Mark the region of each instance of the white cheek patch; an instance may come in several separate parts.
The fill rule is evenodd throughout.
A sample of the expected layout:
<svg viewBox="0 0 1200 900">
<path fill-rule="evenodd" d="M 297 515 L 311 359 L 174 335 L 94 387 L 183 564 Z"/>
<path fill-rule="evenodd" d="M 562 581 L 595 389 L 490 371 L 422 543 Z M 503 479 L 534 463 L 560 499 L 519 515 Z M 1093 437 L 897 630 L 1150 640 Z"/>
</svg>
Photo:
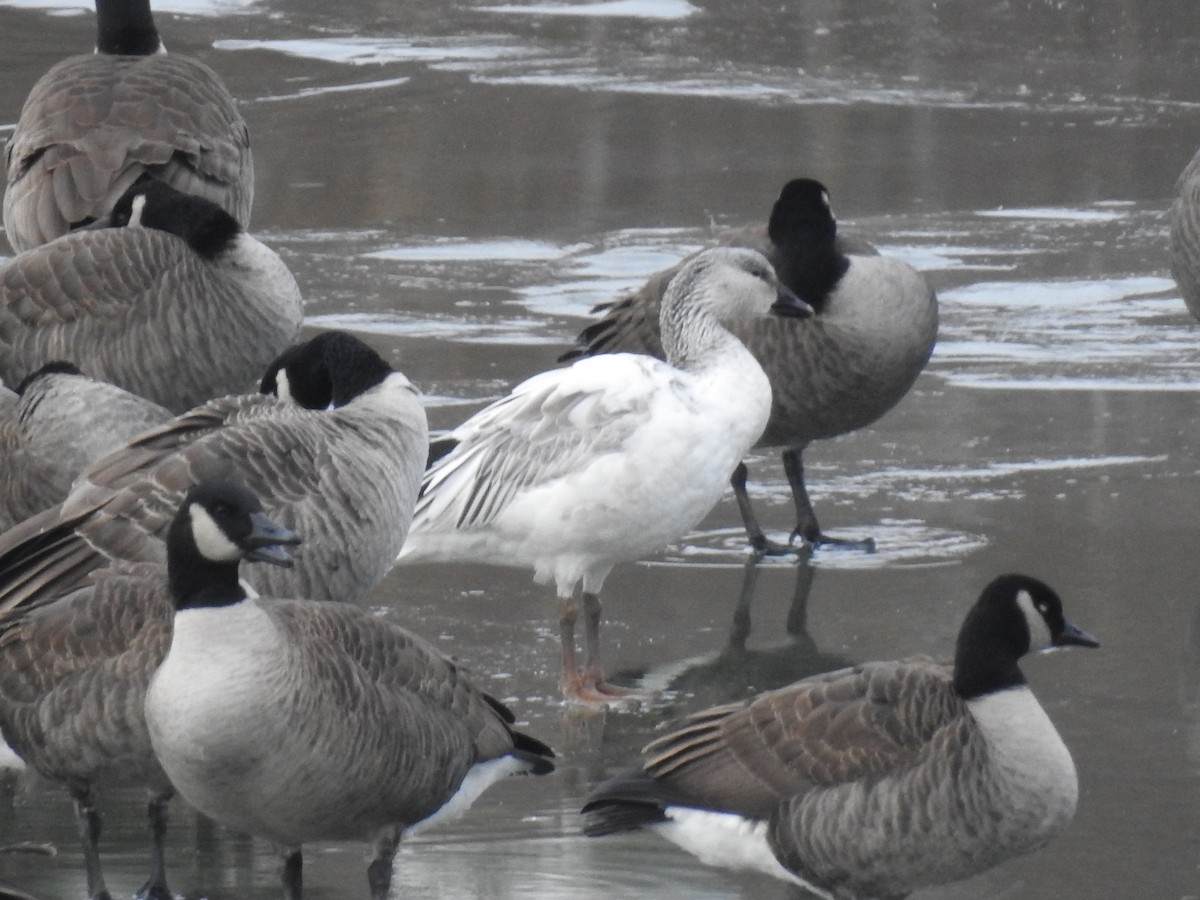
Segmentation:
<svg viewBox="0 0 1200 900">
<path fill-rule="evenodd" d="M 1043 617 L 1036 608 L 1030 594 L 1024 590 L 1018 594 L 1017 602 L 1025 617 L 1030 635 L 1030 653 L 1052 647 L 1053 640 L 1050 630 Z"/>
<path fill-rule="evenodd" d="M 203 507 L 193 503 L 189 510 L 192 526 L 192 534 L 197 548 L 203 557 L 212 561 L 231 561 L 240 559 L 242 555 L 240 548 L 228 538 Z"/>
<path fill-rule="evenodd" d="M 128 224 L 130 226 L 140 226 L 146 203 L 146 196 L 143 194 L 139 194 L 132 200 L 130 218 Z"/>
<path fill-rule="evenodd" d="M 281 368 L 276 374 L 276 395 L 280 400 L 289 401 L 293 401 L 293 397 L 288 377 L 286 371 Z"/>
</svg>

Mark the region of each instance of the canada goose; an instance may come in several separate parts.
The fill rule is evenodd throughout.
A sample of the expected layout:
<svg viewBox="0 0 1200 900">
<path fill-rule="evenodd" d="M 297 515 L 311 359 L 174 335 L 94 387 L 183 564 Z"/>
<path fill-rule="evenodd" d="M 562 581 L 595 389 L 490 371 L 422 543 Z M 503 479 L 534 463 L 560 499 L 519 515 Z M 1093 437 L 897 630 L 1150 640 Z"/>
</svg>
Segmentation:
<svg viewBox="0 0 1200 900">
<path fill-rule="evenodd" d="M 232 829 L 268 838 L 283 849 L 285 897 L 300 898 L 301 846 L 314 840 L 371 840 L 375 855 L 367 871 L 373 899 L 387 898 L 394 855 L 402 834 L 464 810 L 491 782 L 506 774 L 551 772 L 553 752 L 538 740 L 513 730 L 511 711 L 475 686 L 455 663 L 418 637 L 370 613 L 347 605 L 247 598 L 237 576 L 240 558 L 285 563 L 288 557 L 278 543 L 295 543 L 295 535 L 268 522 L 254 496 L 230 484 L 206 483 L 189 492 L 168 534 L 168 571 L 176 610 L 170 649 L 147 689 L 145 712 L 153 747 L 172 783 L 195 808 Z"/>
<path fill-rule="evenodd" d="M 57 360 L 35 371 L 18 386 L 18 400 L 11 409 L 0 406 L 0 520 L 2 530 L 65 499 L 74 479 L 88 464 L 140 433 L 173 417 L 167 409 L 105 382 L 86 377 L 75 365 Z"/>
<path fill-rule="evenodd" d="M 1169 212 L 1170 228 L 1170 269 L 1190 313 L 1200 320 L 1200 152 L 1197 153 L 1181 173 L 1176 185 L 1176 195 Z"/>
<path fill-rule="evenodd" d="M 90 572 L 114 560 L 165 563 L 165 535 L 175 509 L 192 484 L 216 470 L 233 475 L 260 495 L 274 517 L 313 536 L 295 568 L 254 567 L 245 575 L 253 588 L 267 594 L 301 594 L 314 599 L 358 600 L 386 574 L 404 542 L 428 453 L 427 421 L 415 387 L 366 344 L 346 332 L 324 332 L 282 355 L 263 379 L 262 390 L 282 395 L 258 394 L 222 397 L 142 434 L 85 469 L 66 501 L 0 535 L 0 609 L 37 605 L 86 584 Z"/>
<path fill-rule="evenodd" d="M 758 249 L 774 264 L 781 281 L 812 306 L 816 315 L 803 321 L 763 319 L 731 325 L 766 372 L 773 389 L 772 413 L 757 447 L 780 447 L 797 512 L 797 524 L 791 535 L 813 544 L 844 543 L 822 533 L 805 486 L 802 453 L 812 441 L 834 437 L 869 425 L 893 407 L 908 392 L 931 355 L 937 337 L 937 298 L 922 275 L 902 260 L 878 255 L 866 242 L 839 239 L 826 188 L 814 179 L 802 178 L 787 182 L 774 206 L 768 226 L 729 233 L 722 242 Z M 641 352 L 663 357 L 658 327 L 658 306 L 681 265 L 654 275 L 632 296 L 594 308 L 605 316 L 585 329 L 561 361 L 600 353 Z M 746 489 L 747 467 L 739 460 L 731 479 L 751 545 L 761 552 L 780 553 L 788 549 L 766 538 L 755 516 Z"/>
<path fill-rule="evenodd" d="M 435 443 L 434 454 L 442 453 L 425 475 L 402 562 L 471 560 L 503 565 L 532 566 L 539 584 L 554 580 L 560 605 L 563 692 L 570 698 L 603 702 L 617 692 L 603 682 L 598 639 L 601 585 L 614 565 L 656 551 L 694 526 L 719 501 L 730 470 L 759 436 L 770 409 L 770 387 L 761 368 L 722 323 L 743 317 L 808 314 L 809 308 L 782 287 L 763 255 L 744 249 L 716 248 L 695 256 L 674 281 L 661 307 L 667 363 L 643 355 L 621 354 L 579 360 L 570 366 L 536 375 Z M 581 581 L 586 630 L 587 667 L 577 665 L 573 634 L 579 607 L 573 591 Z"/>
<path fill-rule="evenodd" d="M 192 484 L 214 471 L 233 474 L 267 494 L 280 519 L 311 529 L 314 537 L 295 567 L 273 568 L 270 579 L 250 568 L 244 578 L 262 592 L 300 593 L 322 600 L 356 600 L 385 575 L 403 541 L 428 449 L 424 413 L 411 384 L 356 337 L 328 331 L 284 355 L 264 379 L 264 388 L 277 387 L 292 400 L 258 395 L 217 400 L 144 435 L 91 468 L 69 501 L 0 536 L 0 617 L 0 729 L 15 752 L 46 777 L 66 784 L 76 802 L 93 900 L 106 896 L 96 845 L 100 820 L 92 795 L 93 785 L 116 780 L 145 784 L 151 797 L 152 873 L 145 889 L 153 900 L 169 899 L 162 857 L 170 784 L 153 758 L 142 712 L 142 700 L 149 678 L 167 651 L 173 610 L 164 573 L 166 532 L 174 513 L 162 522 L 164 505 L 178 506 Z"/>
<path fill-rule="evenodd" d="M 46 362 L 67 358 L 89 373 L 179 412 L 220 395 L 249 388 L 269 363 L 295 339 L 302 320 L 302 300 L 295 279 L 277 254 L 241 230 L 235 219 L 208 200 L 182 194 L 163 183 L 148 178 L 134 185 L 117 201 L 110 218 L 96 223 L 116 226 L 77 231 L 23 253 L 0 266 L 0 377 L 13 384 Z"/>
<path fill-rule="evenodd" d="M 1005 575 L 990 582 L 967 615 L 959 633 L 953 668 L 923 658 L 865 664 L 803 681 L 740 704 L 719 707 L 694 715 L 681 727 L 646 746 L 644 768 L 601 784 L 584 806 L 586 832 L 594 836 L 649 826 L 712 865 L 763 871 L 829 898 L 899 898 L 914 890 L 965 878 L 1042 846 L 1070 825 L 1076 806 L 1079 783 L 1071 756 L 1016 664 L 1028 652 L 1066 646 L 1097 647 L 1097 641 L 1064 619 L 1060 598 L 1047 585 L 1024 575 Z"/>
<path fill-rule="evenodd" d="M 109 213 L 118 198 L 146 173 L 186 193 L 206 197 L 248 228 L 254 181 L 248 130 L 232 96 L 214 71 L 196 60 L 166 53 L 153 22 L 149 0 L 96 0 L 97 36 L 96 53 L 71 57 L 53 66 L 32 88 L 6 149 L 7 184 L 2 217 L 10 244 L 21 253 Z"/>
</svg>

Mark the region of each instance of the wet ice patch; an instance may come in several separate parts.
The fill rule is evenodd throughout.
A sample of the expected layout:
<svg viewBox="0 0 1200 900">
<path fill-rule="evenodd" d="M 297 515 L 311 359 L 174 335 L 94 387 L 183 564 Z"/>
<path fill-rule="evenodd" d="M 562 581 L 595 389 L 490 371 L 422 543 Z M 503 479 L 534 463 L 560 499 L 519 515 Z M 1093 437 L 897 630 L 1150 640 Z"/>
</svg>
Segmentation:
<svg viewBox="0 0 1200 900">
<path fill-rule="evenodd" d="M 331 313 L 312 316 L 305 318 L 305 326 L 344 330 L 397 337 L 430 339 L 471 344 L 544 345 L 560 346 L 563 342 L 562 335 L 548 333 L 543 320 L 510 317 L 502 319 L 484 318 L 473 319 L 467 316 L 429 316 L 383 313 Z"/>
<path fill-rule="evenodd" d="M 406 261 L 461 262 L 496 261 L 526 261 L 553 260 L 562 257 L 569 249 L 547 242 L 518 239 L 503 239 L 480 241 L 446 238 L 423 244 L 406 244 L 363 253 L 364 258 Z"/>
<path fill-rule="evenodd" d="M 605 0 L 605 2 L 508 4 L 477 7 L 479 11 L 506 14 L 523 14 L 549 16 L 617 17 L 662 20 L 684 19 L 698 12 L 698 8 L 683 0 Z"/>
<path fill-rule="evenodd" d="M 294 99 L 300 99 L 329 94 L 378 90 L 404 85 L 411 80 L 407 77 L 395 78 L 339 85 L 321 86 L 303 89 L 291 93 L 274 95 L 256 98 L 255 102 L 275 102 Z"/>
<path fill-rule="evenodd" d="M 264 50 L 289 56 L 355 66 L 405 62 L 419 62 L 430 63 L 471 60 L 495 60 L 517 55 L 529 55 L 532 50 L 505 45 L 495 45 L 455 39 L 445 40 L 431 39 L 419 41 L 401 38 L 337 37 L 287 40 L 220 40 L 213 43 L 217 49 L 233 51 Z"/>
<path fill-rule="evenodd" d="M 1034 207 L 1030 208 L 1002 208 L 978 211 L 977 215 L 984 217 L 1020 219 L 1044 219 L 1083 222 L 1103 222 L 1116 221 L 1123 217 L 1124 213 L 1118 210 L 1093 208 L 1081 209 L 1046 207 Z"/>
</svg>

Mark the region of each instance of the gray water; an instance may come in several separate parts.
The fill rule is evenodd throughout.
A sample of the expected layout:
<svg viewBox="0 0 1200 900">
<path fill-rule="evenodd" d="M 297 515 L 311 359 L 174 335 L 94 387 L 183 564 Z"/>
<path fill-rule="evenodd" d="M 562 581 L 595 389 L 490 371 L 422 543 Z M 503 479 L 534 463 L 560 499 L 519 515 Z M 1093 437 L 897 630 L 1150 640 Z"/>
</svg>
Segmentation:
<svg viewBox="0 0 1200 900">
<path fill-rule="evenodd" d="M 284 255 L 306 293 L 309 325 L 360 331 L 426 391 L 432 426 L 447 429 L 524 377 L 548 367 L 586 321 L 587 309 L 703 243 L 714 229 L 762 221 L 785 180 L 807 174 L 827 183 L 842 225 L 924 270 L 942 299 L 942 336 L 931 364 L 902 404 L 872 428 L 814 447 L 807 456 L 817 511 L 833 533 L 876 539 L 875 555 L 820 550 L 809 563 L 770 559 L 749 574 L 735 507 L 727 497 L 695 532 L 659 557 L 618 567 L 607 582 L 610 669 L 667 688 L 663 702 L 641 710 L 565 711 L 558 700 L 554 599 L 523 571 L 467 566 L 395 570 L 369 603 L 458 656 L 561 754 L 558 773 L 536 782 L 511 779 L 485 795 L 466 818 L 415 839 L 398 856 L 396 896 L 508 898 L 786 898 L 800 893 L 768 878 L 709 870 L 650 834 L 594 841 L 579 836 L 576 811 L 592 784 L 630 762 L 660 722 L 852 661 L 950 651 L 962 614 L 983 584 L 1006 569 L 1035 573 L 1060 590 L 1071 618 L 1103 640 L 1103 649 L 1029 659 L 1024 670 L 1076 758 L 1082 793 L 1074 825 L 1048 848 L 960 884 L 921 893 L 926 898 L 1200 898 L 1200 600 L 1195 512 L 1200 506 L 1200 462 L 1191 451 L 1200 389 L 1199 335 L 1167 273 L 1165 215 L 1175 178 L 1200 143 L 1200 12 L 1192 0 L 941 2 L 909 0 L 644 0 L 607 4 L 560 3 L 175 0 L 155 8 L 168 48 L 208 61 L 241 100 L 255 142 L 257 189 L 252 230 Z M 189 898 L 276 898 L 272 848 L 203 822 L 179 804 L 169 838 L 172 887 Z M 85 896 L 70 802 L 62 791 L 21 778 L 4 795 L 0 841 L 53 841 L 56 859 L 1 858 L 0 873 L 50 900 Z M 57 58 L 92 47 L 92 16 L 51 3 L 0 1 L 0 128 L 6 137 L 29 87 Z M 105 864 L 116 895 L 130 896 L 147 874 L 141 797 L 134 790 L 106 797 Z M 363 849 L 329 844 L 306 852 L 307 897 L 365 897 Z M 793 515 L 778 459 L 753 459 L 754 493 L 773 536 L 785 537 Z"/>
</svg>

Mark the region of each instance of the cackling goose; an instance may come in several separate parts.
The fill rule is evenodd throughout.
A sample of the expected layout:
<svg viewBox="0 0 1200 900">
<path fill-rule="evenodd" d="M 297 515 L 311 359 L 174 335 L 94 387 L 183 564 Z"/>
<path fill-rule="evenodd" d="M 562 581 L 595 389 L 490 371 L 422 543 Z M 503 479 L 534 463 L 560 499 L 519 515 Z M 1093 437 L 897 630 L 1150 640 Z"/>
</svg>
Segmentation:
<svg viewBox="0 0 1200 900">
<path fill-rule="evenodd" d="M 1045 844 L 1068 826 L 1075 812 L 1079 784 L 1071 755 L 1022 675 L 1017 661 L 1029 652 L 1067 646 L 1097 647 L 1097 642 L 1064 619 L 1060 598 L 1040 580 L 1009 574 L 989 583 L 961 625 L 953 668 L 923 658 L 866 664 L 801 681 L 744 703 L 714 708 L 691 717 L 683 726 L 646 746 L 643 769 L 616 777 L 597 788 L 584 807 L 586 833 L 596 836 L 648 826 L 713 865 L 760 871 L 803 886 L 825 898 L 899 898 L 917 889 L 965 878 Z"/>
<path fill-rule="evenodd" d="M 730 472 L 760 434 L 769 414 L 771 390 L 761 367 L 722 323 L 773 314 L 810 315 L 810 309 L 782 286 L 764 256 L 746 249 L 716 248 L 694 257 L 675 279 L 661 307 L 667 362 L 636 354 L 604 355 L 534 376 L 434 444 L 438 457 L 426 474 L 401 562 L 471 560 L 503 565 L 532 566 L 539 584 L 554 580 L 559 598 L 563 691 L 570 698 L 602 702 L 621 692 L 604 683 L 599 651 L 600 589 L 612 566 L 661 549 L 693 527 L 719 501 Z M 573 634 L 580 607 L 573 593 L 581 581 L 586 631 L 586 667 L 577 665 Z"/>
<path fill-rule="evenodd" d="M 183 194 L 160 182 L 146 178 L 119 198 L 110 217 L 97 223 L 115 225 L 77 231 L 23 253 L 0 266 L 0 378 L 15 384 L 46 362 L 67 358 L 90 374 L 179 412 L 220 395 L 249 389 L 270 362 L 296 338 L 302 320 L 302 299 L 294 278 L 278 255 L 242 230 L 234 218 L 208 200 Z"/>
<path fill-rule="evenodd" d="M 233 98 L 213 69 L 188 57 L 166 54 L 153 21 L 149 0 L 96 0 L 97 42 L 95 53 L 70 57 L 51 68 L 32 88 L 6 149 L 7 186 L 2 217 L 10 244 L 19 252 L 38 246 L 109 213 L 118 198 L 146 173 L 184 192 L 208 198 L 248 228 L 254 181 L 248 130 Z"/>
<path fill-rule="evenodd" d="M 162 407 L 108 383 L 86 377 L 72 364 L 59 361 L 45 365 L 26 378 L 18 388 L 18 399 L 11 408 L 0 406 L 0 511 L 0 531 L 65 499 L 76 476 L 90 463 L 145 430 L 168 421 L 173 415 Z"/>
<path fill-rule="evenodd" d="M 190 486 L 211 472 L 230 473 L 268 495 L 276 517 L 315 535 L 293 568 L 271 568 L 273 578 L 248 569 L 244 578 L 263 592 L 306 595 L 321 600 L 356 600 L 385 575 L 403 541 L 427 453 L 424 412 L 410 383 L 356 337 L 329 331 L 288 353 L 264 380 L 296 400 L 256 395 L 218 400 L 145 435 L 93 466 L 68 502 L 0 537 L 0 605 L 10 610 L 0 615 L 0 730 L 15 752 L 44 776 L 65 784 L 76 801 L 92 900 L 106 897 L 96 843 L 100 823 L 92 787 L 114 781 L 145 784 L 151 796 L 152 872 L 146 887 L 150 900 L 169 900 L 162 851 L 171 786 L 152 754 L 141 707 L 148 680 L 167 652 L 173 607 L 164 575 L 166 530 L 172 518 L 162 519 L 164 505 L 178 507 Z"/>
<path fill-rule="evenodd" d="M 864 242 L 839 238 L 825 187 L 813 179 L 801 178 L 786 183 L 773 208 L 768 227 L 731 232 L 722 242 L 762 251 L 776 268 L 781 281 L 812 306 L 816 315 L 804 320 L 759 319 L 730 326 L 764 368 L 774 390 L 771 415 L 758 447 L 783 447 L 783 462 L 797 509 L 797 524 L 792 534 L 811 543 L 842 543 L 822 533 L 806 489 L 801 454 L 812 441 L 834 437 L 869 425 L 893 407 L 908 392 L 931 355 L 937 335 L 937 300 L 923 276 L 902 260 L 878 255 Z M 657 312 L 667 287 L 681 268 L 677 266 L 653 276 L 639 291 L 621 300 L 595 308 L 605 316 L 584 330 L 563 360 L 602 353 L 640 352 L 663 357 Z M 787 549 L 767 539 L 758 523 L 746 490 L 747 467 L 740 460 L 731 479 L 751 544 L 759 551 L 782 552 Z"/>
<path fill-rule="evenodd" d="M 323 604 L 305 600 L 248 598 L 238 579 L 239 559 L 287 562 L 281 543 L 295 543 L 295 535 L 269 523 L 252 494 L 231 485 L 205 482 L 187 495 L 168 534 L 168 568 L 175 613 L 170 649 L 146 692 L 145 714 L 153 747 L 172 783 L 195 808 L 233 830 L 268 838 L 283 850 L 285 898 L 300 900 L 302 844 L 322 840 L 370 840 L 375 852 L 367 871 L 373 899 L 388 897 L 394 855 L 402 835 L 463 811 L 489 784 L 505 774 L 551 772 L 553 754 L 545 744 L 512 729 L 513 715 L 498 701 L 479 689 L 453 661 L 413 634 L 369 612 L 343 604 Z"/>
</svg>

